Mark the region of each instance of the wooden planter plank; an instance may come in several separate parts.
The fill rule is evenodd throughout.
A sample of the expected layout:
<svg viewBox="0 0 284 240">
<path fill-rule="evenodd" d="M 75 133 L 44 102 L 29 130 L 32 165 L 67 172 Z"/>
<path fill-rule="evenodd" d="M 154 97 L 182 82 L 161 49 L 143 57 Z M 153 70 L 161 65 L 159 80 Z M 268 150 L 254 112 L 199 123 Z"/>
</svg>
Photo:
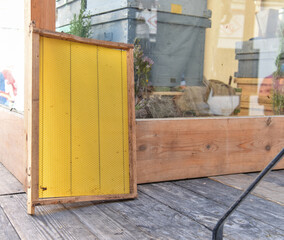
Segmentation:
<svg viewBox="0 0 284 240">
<path fill-rule="evenodd" d="M 272 159 L 283 146 L 284 138 L 283 125 L 284 127 L 284 118 L 281 116 L 277 117 L 250 117 L 243 118 L 193 119 L 137 120 L 137 165 L 138 183 L 145 183 L 171 180 L 212 176 L 224 174 L 253 172 L 262 170 L 266 164 Z M 9 154 L 5 156 L 12 157 L 5 161 L 11 165 L 4 164 L 12 173 L 17 170 L 18 174 L 13 174 L 26 186 L 24 177 L 26 173 L 26 169 L 23 163 L 23 154 L 14 155 L 15 152 L 11 150 Z M 22 117 L 11 113 L 15 119 L 15 129 L 23 128 L 24 123 Z M 18 150 L 20 154 L 24 152 L 24 143 L 19 140 Z M 25 134 L 17 132 L 15 139 L 25 139 Z M 283 169 L 284 165 L 282 160 L 276 168 Z M 214 148 L 208 149 L 208 143 L 215 143 Z"/>
<path fill-rule="evenodd" d="M 165 120 L 137 120 L 137 161 L 138 183 L 145 183 L 211 176 L 217 175 L 250 172 L 262 170 L 267 163 L 272 160 L 275 156 L 284 146 L 284 117 L 253 117 L 249 118 L 204 118 Z M 284 167 L 284 160 L 276 167 L 279 169 Z"/>
</svg>

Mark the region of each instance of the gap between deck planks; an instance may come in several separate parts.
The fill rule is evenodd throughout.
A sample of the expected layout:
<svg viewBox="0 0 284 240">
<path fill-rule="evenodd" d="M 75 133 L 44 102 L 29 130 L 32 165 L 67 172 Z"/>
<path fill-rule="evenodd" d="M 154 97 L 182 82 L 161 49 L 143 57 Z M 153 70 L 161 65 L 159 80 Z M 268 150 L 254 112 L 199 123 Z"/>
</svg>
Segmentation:
<svg viewBox="0 0 284 240">
<path fill-rule="evenodd" d="M 279 204 L 283 206 L 284 206 L 284 187 L 280 185 L 277 181 L 273 182 L 265 181 L 265 177 L 254 190 L 252 194 Z M 235 175 L 229 175 L 214 177 L 210 177 L 210 179 L 217 181 L 224 184 L 235 188 L 240 190 L 244 190 L 252 183 L 255 178 L 256 177 L 244 174 L 237 174 Z M 284 178 L 283 176 L 283 180 L 284 182 Z"/>
</svg>

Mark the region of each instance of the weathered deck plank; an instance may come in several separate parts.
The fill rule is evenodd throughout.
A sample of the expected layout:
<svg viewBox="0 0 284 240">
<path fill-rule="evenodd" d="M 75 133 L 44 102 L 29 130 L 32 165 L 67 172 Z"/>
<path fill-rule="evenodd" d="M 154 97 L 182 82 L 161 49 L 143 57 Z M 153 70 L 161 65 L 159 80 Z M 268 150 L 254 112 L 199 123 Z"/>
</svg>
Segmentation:
<svg viewBox="0 0 284 240">
<path fill-rule="evenodd" d="M 133 223 L 128 221 L 127 218 L 123 217 L 120 216 L 118 212 L 110 208 L 103 204 L 103 205 L 98 206 L 103 212 L 111 218 L 120 223 L 121 226 L 131 232 L 135 233 L 135 238 L 138 239 L 152 239 L 150 240 L 156 239 L 151 235 L 152 234 L 145 231 L 135 224 Z M 142 232 L 143 234 L 140 233 Z"/>
<path fill-rule="evenodd" d="M 68 211 L 61 205 L 43 206 L 37 208 L 36 216 L 31 216 L 27 214 L 26 209 L 26 194 L 18 194 L 16 195 L 8 196 L 4 196 L 0 197 L 0 205 L 4 210 L 7 216 L 14 227 L 21 239 L 74 239 L 89 239 L 87 240 L 99 239 L 89 231 L 84 224 L 81 223 L 78 218 Z"/>
<path fill-rule="evenodd" d="M 111 240 L 123 240 L 144 239 L 149 239 L 152 237 L 142 231 L 132 223 L 124 221 L 124 223 L 115 217 L 113 216 L 109 216 L 97 206 L 90 202 L 86 203 L 81 203 L 65 204 L 66 208 L 80 219 L 80 221 L 88 227 L 88 229 L 100 239 Z"/>
<path fill-rule="evenodd" d="M 2 208 L 0 206 L 0 239 L 3 240 L 16 240 L 20 239 L 18 235 L 8 219 L 4 212 Z"/>
<path fill-rule="evenodd" d="M 277 184 L 271 182 L 267 182 L 264 178 L 254 190 L 252 194 L 263 198 L 274 202 L 280 204 L 284 207 L 284 187 L 281 186 Z M 230 175 L 214 177 L 209 178 L 229 186 L 242 190 L 246 189 L 253 181 L 256 178 L 245 174 L 238 174 L 234 175 Z"/>
<path fill-rule="evenodd" d="M 0 162 L 0 196 L 3 195 L 11 194 L 16 193 L 22 193 L 24 192 L 22 184 L 3 166 Z"/>
<path fill-rule="evenodd" d="M 274 183 L 279 185 L 280 186 L 284 187 L 284 170 L 276 170 L 271 172 L 266 176 L 265 176 L 264 180 L 268 182 Z M 250 174 L 245 174 L 251 176 L 255 178 L 259 173 L 248 173 Z"/>
<path fill-rule="evenodd" d="M 201 195 L 218 203 L 222 204 L 227 207 L 231 206 L 238 198 L 241 194 L 243 192 L 239 190 L 209 179 L 207 177 L 202 179 L 195 179 L 175 182 L 175 184 Z M 275 227 L 284 230 L 284 208 L 278 204 L 266 200 L 253 195 L 251 195 L 239 206 L 238 211 L 239 211 L 252 217 L 264 223 Z"/>
<path fill-rule="evenodd" d="M 113 203 L 105 205 L 101 205 L 98 207 L 104 210 L 107 209 L 119 214 L 114 218 L 118 221 L 127 221 L 135 225 L 152 236 L 156 239 L 187 239 L 189 240 L 202 239 L 206 240 L 211 238 L 211 231 L 203 226 L 204 225 L 199 224 L 190 218 L 160 202 L 140 192 L 137 200 Z M 142 188 L 140 185 L 138 189 Z"/>
<path fill-rule="evenodd" d="M 172 183 L 168 182 L 166 183 L 152 184 L 141 186 L 140 190 L 158 201 L 168 205 L 171 208 L 178 212 L 180 212 L 212 230 L 219 219 L 227 209 L 227 207 L 193 192 L 185 189 Z M 224 232 L 228 238 L 237 240 L 242 239 L 249 239 L 253 240 L 258 239 L 284 239 L 284 231 L 281 230 L 260 222 L 253 218 L 237 211 L 230 218 L 224 228 Z"/>
</svg>

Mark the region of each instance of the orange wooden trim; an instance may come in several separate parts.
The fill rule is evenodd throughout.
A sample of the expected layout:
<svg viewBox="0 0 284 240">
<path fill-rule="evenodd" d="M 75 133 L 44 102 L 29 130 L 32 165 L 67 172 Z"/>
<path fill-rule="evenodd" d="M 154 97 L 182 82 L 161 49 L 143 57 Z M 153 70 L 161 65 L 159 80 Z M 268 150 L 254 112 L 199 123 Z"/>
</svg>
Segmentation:
<svg viewBox="0 0 284 240">
<path fill-rule="evenodd" d="M 27 146 L 28 156 L 27 181 L 28 209 L 28 214 L 34 214 L 35 211 L 34 206 L 34 201 L 38 198 L 39 174 L 39 44 L 40 38 L 38 34 L 32 33 L 31 38 L 32 45 L 31 46 L 31 56 L 32 66 L 30 69 L 30 82 L 27 82 L 28 85 L 26 94 L 28 107 L 27 112 L 28 121 L 27 132 Z"/>
<path fill-rule="evenodd" d="M 69 197 L 49 198 L 38 199 L 33 202 L 33 203 L 35 206 L 40 205 L 59 204 L 72 203 L 76 202 L 93 201 L 102 201 L 117 200 L 132 199 L 137 197 L 137 193 L 131 193 L 133 194 L 128 194 L 110 195 L 90 196 L 79 196 Z"/>
<path fill-rule="evenodd" d="M 55 1 L 56 0 L 28 0 L 31 4 L 31 19 L 28 21 L 33 21 L 35 26 L 38 28 L 47 29 L 53 31 L 55 31 L 56 13 L 55 8 L 56 10 Z"/>
<path fill-rule="evenodd" d="M 61 32 L 57 32 L 33 28 L 33 32 L 36 33 L 37 33 L 41 36 L 50 38 L 63 40 L 75 42 L 88 44 L 100 46 L 110 48 L 126 50 L 134 48 L 134 45 L 130 44 L 121 43 L 106 41 L 93 39 L 85 38 L 80 37 Z"/>
<path fill-rule="evenodd" d="M 34 214 L 35 210 L 33 202 L 38 196 L 38 187 L 36 187 L 38 183 L 38 147 L 38 127 L 39 123 L 38 119 L 39 113 L 39 88 L 39 46 L 39 35 L 32 33 L 32 27 L 37 26 L 35 27 L 51 30 L 55 30 L 55 0 L 25 0 L 25 76 L 25 120 L 26 142 L 26 157 L 27 175 L 28 211 L 29 214 Z"/>
<path fill-rule="evenodd" d="M 127 74 L 128 96 L 128 110 L 129 142 L 129 158 L 130 180 L 130 193 L 138 194 L 137 193 L 137 173 L 136 152 L 136 132 L 135 111 L 135 106 L 134 85 L 134 62 L 133 49 L 129 49 L 127 52 Z"/>
</svg>

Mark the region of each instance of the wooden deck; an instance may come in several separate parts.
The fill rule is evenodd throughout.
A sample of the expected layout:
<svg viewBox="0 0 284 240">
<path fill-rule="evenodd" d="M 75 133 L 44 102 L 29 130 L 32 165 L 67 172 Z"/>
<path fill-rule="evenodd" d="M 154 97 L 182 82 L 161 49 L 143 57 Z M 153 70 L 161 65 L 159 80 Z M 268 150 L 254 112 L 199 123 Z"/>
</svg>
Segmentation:
<svg viewBox="0 0 284 240">
<path fill-rule="evenodd" d="M 107 239 L 111 240 L 122 239 L 187 239 L 211 239 L 212 230 L 218 219 L 240 194 L 242 189 L 253 180 L 256 174 L 242 174 L 180 181 L 141 185 L 138 187 L 139 193 L 138 199 L 130 201 L 124 201 L 98 204 L 94 202 L 36 207 L 36 216 L 32 217 L 26 214 L 26 196 L 20 183 L 0 164 L 0 240 L 28 239 L 36 240 L 43 239 Z M 224 229 L 224 239 L 247 240 L 271 239 L 284 240 L 284 169 L 269 174 L 253 193 L 240 207 L 236 213 L 231 216 Z"/>
</svg>

